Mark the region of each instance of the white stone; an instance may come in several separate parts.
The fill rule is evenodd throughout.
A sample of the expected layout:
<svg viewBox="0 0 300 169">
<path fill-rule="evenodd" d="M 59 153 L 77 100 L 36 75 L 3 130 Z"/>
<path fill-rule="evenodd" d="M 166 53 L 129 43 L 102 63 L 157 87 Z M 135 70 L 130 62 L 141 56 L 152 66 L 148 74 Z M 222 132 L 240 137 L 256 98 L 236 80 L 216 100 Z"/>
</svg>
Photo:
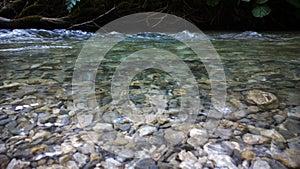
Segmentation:
<svg viewBox="0 0 300 169">
<path fill-rule="evenodd" d="M 143 136 L 149 135 L 156 131 L 157 131 L 156 127 L 148 126 L 144 126 L 142 127 L 137 131 L 139 131 L 139 135 L 142 137 Z"/>
</svg>

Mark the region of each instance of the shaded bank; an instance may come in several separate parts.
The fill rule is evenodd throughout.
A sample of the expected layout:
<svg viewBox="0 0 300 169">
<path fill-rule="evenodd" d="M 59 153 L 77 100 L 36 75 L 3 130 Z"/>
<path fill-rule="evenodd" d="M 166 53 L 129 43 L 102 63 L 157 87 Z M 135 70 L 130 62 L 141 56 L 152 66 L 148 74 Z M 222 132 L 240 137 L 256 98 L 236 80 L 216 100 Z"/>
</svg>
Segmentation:
<svg viewBox="0 0 300 169">
<path fill-rule="evenodd" d="M 221 29 L 226 30 L 230 29 L 243 30 L 299 30 L 300 12 L 299 7 L 299 1 L 295 0 L 276 0 L 268 1 L 228 0 L 170 0 L 166 1 L 156 0 L 147 1 L 141 0 L 94 0 L 68 1 L 77 3 L 69 12 L 65 0 L 12 0 L 14 1 L 0 0 L 0 28 L 6 28 L 10 29 L 19 28 L 35 28 L 52 29 L 56 28 L 79 29 L 91 31 L 95 31 L 101 26 L 109 22 L 122 16 L 139 12 L 144 12 L 149 11 L 169 13 L 181 17 L 190 21 L 198 26 L 202 29 Z M 260 9 L 254 14 L 254 8 Z"/>
</svg>

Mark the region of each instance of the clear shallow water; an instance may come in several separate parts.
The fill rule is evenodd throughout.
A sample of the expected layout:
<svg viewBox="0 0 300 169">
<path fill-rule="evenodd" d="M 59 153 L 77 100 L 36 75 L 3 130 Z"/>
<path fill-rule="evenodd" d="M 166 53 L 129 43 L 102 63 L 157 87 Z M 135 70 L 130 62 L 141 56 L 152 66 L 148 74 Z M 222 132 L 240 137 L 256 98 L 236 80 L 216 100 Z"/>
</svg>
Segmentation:
<svg viewBox="0 0 300 169">
<path fill-rule="evenodd" d="M 277 160 L 286 166 L 294 166 L 293 154 L 299 153 L 297 148 L 299 139 L 300 81 L 300 33 L 272 32 L 261 33 L 253 32 L 207 32 L 206 34 L 219 54 L 224 68 L 227 84 L 227 101 L 222 113 L 226 116 L 221 125 L 221 129 L 217 135 L 210 138 L 207 144 L 203 146 L 192 141 L 178 148 L 186 150 L 201 147 L 207 153 L 213 152 L 224 153 L 223 145 L 233 145 L 237 144 L 241 147 L 253 146 L 253 152 L 258 157 L 270 158 L 269 164 L 276 165 Z M 78 55 L 86 40 L 94 34 L 86 32 L 59 30 L 0 30 L 0 124 L 1 137 L 0 145 L 7 144 L 7 147 L 13 145 L 18 148 L 6 151 L 9 157 L 27 159 L 33 167 L 35 162 L 44 158 L 50 161 L 64 155 L 62 143 L 80 145 L 76 136 L 83 133 L 81 129 L 70 121 L 82 120 L 80 115 L 74 119 L 71 85 L 74 67 Z M 101 108 L 102 113 L 100 120 L 106 121 L 102 127 L 110 128 L 110 121 L 117 131 L 111 131 L 103 134 L 99 140 L 105 140 L 109 143 L 98 144 L 104 149 L 116 152 L 114 148 L 126 141 L 120 137 L 120 130 L 124 135 L 140 139 L 134 130 L 136 122 L 145 120 L 138 117 L 130 117 L 134 122 L 128 122 L 128 119 L 114 108 L 104 107 L 112 101 L 110 90 L 110 81 L 115 70 L 131 51 L 152 47 L 163 47 L 175 53 L 186 62 L 197 80 L 202 107 L 201 111 L 195 120 L 201 126 L 202 122 L 206 120 L 207 112 L 211 105 L 210 82 L 205 68 L 201 61 L 194 59 L 193 52 L 181 44 L 164 35 L 143 34 L 137 35 L 125 35 L 114 32 L 103 36 L 110 37 L 128 37 L 127 41 L 116 46 L 108 53 L 97 72 L 95 92 Z M 164 143 L 168 146 L 175 140 L 183 135 L 184 127 L 173 133 L 171 128 L 177 128 L 173 124 L 165 123 L 168 119 L 179 119 L 180 117 L 176 111 L 180 105 L 180 96 L 184 93 L 174 79 L 167 73 L 155 69 L 139 72 L 131 82 L 129 96 L 131 102 L 130 108 L 134 107 L 139 108 L 150 107 L 154 104 L 157 112 L 161 109 L 174 110 L 169 115 L 167 120 L 160 119 L 153 126 L 159 127 L 159 130 L 150 127 L 154 132 L 153 136 L 136 143 L 134 150 L 146 149 L 150 150 L 152 145 L 159 146 Z M 278 108 L 258 108 L 246 100 L 247 91 L 258 89 L 265 92 L 273 93 L 278 99 Z M 248 133 L 259 135 L 260 131 L 272 139 L 272 143 L 268 140 L 262 144 L 251 140 Z M 200 35 L 187 32 L 180 32 L 169 36 L 181 39 L 205 38 Z M 37 147 L 44 142 L 49 145 L 45 153 L 39 152 Z M 240 159 L 233 162 L 235 166 L 242 165 L 247 168 L 251 165 Z M 279 132 L 283 135 L 284 139 L 274 134 L 270 136 L 268 128 Z M 44 138 L 39 138 L 33 142 L 28 142 L 34 134 Z M 50 137 L 44 134 L 49 131 L 56 136 Z M 142 109 L 146 117 L 150 109 Z M 35 153 L 26 154 L 28 147 Z M 148 130 L 150 126 L 143 126 L 143 132 Z M 175 134 L 174 138 L 163 137 Z M 272 95 L 268 95 L 267 99 L 272 99 Z M 287 160 L 285 156 L 289 156 L 291 160 Z M 172 146 L 169 153 L 173 154 Z M 141 134 L 141 128 L 136 128 Z M 217 144 L 216 139 L 223 144 Z M 289 150 L 282 153 L 285 148 Z"/>
<path fill-rule="evenodd" d="M 257 88 L 266 89 L 277 94 L 280 99 L 287 104 L 299 104 L 296 100 L 299 89 L 300 72 L 299 71 L 300 58 L 299 54 L 300 33 L 274 32 L 259 33 L 250 31 L 248 32 L 207 32 L 206 34 L 219 54 L 225 69 L 226 77 L 228 84 L 228 92 L 242 90 Z M 45 79 L 49 78 L 59 82 L 69 84 L 72 77 L 72 71 L 79 52 L 84 43 L 93 33 L 79 31 L 61 30 L 52 30 L 54 31 L 30 29 L 28 30 L 0 30 L 0 34 L 1 82 L 3 83 L 8 80 L 13 81 L 19 79 L 41 78 Z M 115 48 L 106 59 L 110 63 L 112 67 L 116 67 L 126 52 L 135 49 L 130 49 L 130 43 L 140 43 L 142 48 L 153 46 L 153 42 L 157 43 L 156 47 L 162 45 L 165 49 L 177 50 L 179 57 L 184 58 L 193 54 L 188 49 L 177 44 L 162 36 L 149 35 L 140 35 L 132 37 L 128 45 L 122 44 Z M 201 35 L 185 32 L 170 35 L 180 39 L 203 38 Z M 112 75 L 112 71 L 97 75 L 100 80 L 109 80 L 108 74 Z M 130 36 L 114 32 L 103 36 Z M 189 66 L 195 67 L 195 63 L 190 62 Z M 2 100 L 6 100 L 5 95 L 2 95 Z M 203 71 L 201 67 L 202 74 L 206 74 L 204 69 Z M 195 76 L 200 79 L 200 74 Z M 40 91 L 43 93 L 49 93 L 46 91 Z"/>
</svg>

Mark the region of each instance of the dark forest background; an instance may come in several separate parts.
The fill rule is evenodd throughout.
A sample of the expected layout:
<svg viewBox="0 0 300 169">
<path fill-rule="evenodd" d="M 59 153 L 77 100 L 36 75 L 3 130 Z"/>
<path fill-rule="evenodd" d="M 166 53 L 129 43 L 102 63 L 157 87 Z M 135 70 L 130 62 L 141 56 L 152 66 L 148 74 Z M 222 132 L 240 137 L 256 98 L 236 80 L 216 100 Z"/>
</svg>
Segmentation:
<svg viewBox="0 0 300 169">
<path fill-rule="evenodd" d="M 203 30 L 300 30 L 300 0 L 9 0 L 0 0 L 0 28 L 33 28 L 54 29 L 59 28 L 74 29 L 78 29 L 90 31 L 95 31 L 105 24 L 113 20 L 126 15 L 141 12 L 160 12 L 172 14 L 183 18 L 193 23 Z"/>
</svg>

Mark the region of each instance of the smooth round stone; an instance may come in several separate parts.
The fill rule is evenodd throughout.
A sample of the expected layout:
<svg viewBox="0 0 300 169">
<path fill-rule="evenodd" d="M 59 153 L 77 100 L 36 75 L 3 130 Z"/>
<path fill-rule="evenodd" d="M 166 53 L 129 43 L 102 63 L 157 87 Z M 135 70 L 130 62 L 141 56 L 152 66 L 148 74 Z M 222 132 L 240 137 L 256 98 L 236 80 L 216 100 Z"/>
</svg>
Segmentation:
<svg viewBox="0 0 300 169">
<path fill-rule="evenodd" d="M 198 147 L 203 145 L 208 141 L 208 137 L 209 137 L 208 133 L 206 129 L 198 129 L 195 128 L 191 129 L 189 134 L 190 136 L 190 137 L 187 141 L 189 144 L 195 147 Z"/>
<path fill-rule="evenodd" d="M 148 126 L 142 126 L 138 131 L 140 136 L 142 137 L 143 136 L 149 135 L 158 130 L 157 129 L 156 127 Z"/>
<path fill-rule="evenodd" d="M 77 152 L 77 153 L 74 154 L 73 157 L 78 164 L 79 167 L 81 167 L 87 162 L 88 158 L 86 155 L 82 154 Z"/>
<path fill-rule="evenodd" d="M 246 109 L 251 113 L 255 113 L 259 112 L 260 108 L 259 110 L 259 107 L 255 106 L 250 106 Z"/>
<path fill-rule="evenodd" d="M 94 131 L 112 131 L 113 129 L 113 128 L 112 124 L 108 123 L 97 123 L 93 128 Z"/>
<path fill-rule="evenodd" d="M 248 134 L 244 134 L 243 137 L 243 141 L 248 144 L 262 144 L 267 142 L 270 141 L 269 138 L 267 138 L 263 136 L 253 134 L 247 133 Z"/>
<path fill-rule="evenodd" d="M 276 96 L 274 94 L 267 92 L 259 90 L 249 90 L 251 91 L 247 91 L 247 102 L 251 104 L 255 104 L 259 106 L 260 107 L 267 109 L 273 109 L 278 107 L 278 100 Z"/>
<path fill-rule="evenodd" d="M 269 163 L 263 160 L 259 159 L 254 162 L 252 167 L 254 168 L 252 169 L 272 169 L 269 164 Z"/>
<path fill-rule="evenodd" d="M 250 149 L 245 149 L 247 150 L 243 150 L 241 153 L 242 158 L 246 160 L 251 160 L 255 158 L 256 156 L 256 154 Z"/>
</svg>

